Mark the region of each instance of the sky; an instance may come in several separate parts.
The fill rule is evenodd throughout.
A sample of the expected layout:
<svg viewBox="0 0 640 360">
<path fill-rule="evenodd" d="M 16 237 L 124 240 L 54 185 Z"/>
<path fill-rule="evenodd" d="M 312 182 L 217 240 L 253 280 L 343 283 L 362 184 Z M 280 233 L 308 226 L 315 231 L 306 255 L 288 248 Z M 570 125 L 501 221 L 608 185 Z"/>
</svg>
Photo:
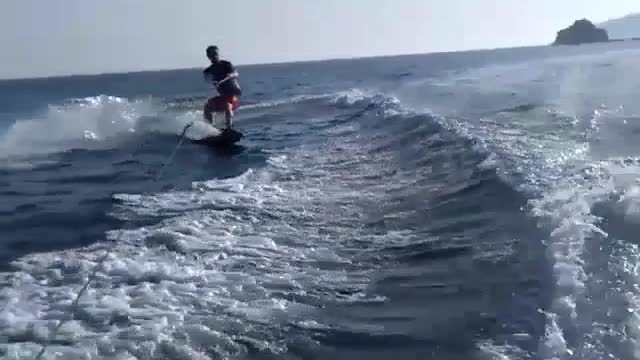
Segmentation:
<svg viewBox="0 0 640 360">
<path fill-rule="evenodd" d="M 558 30 L 569 25 L 576 19 L 585 18 L 598 22 L 640 11 L 639 0 L 293 0 L 0 0 L 0 78 L 15 78 L 200 67 L 208 65 L 203 51 L 208 44 L 218 44 L 222 56 L 237 65 L 248 64 L 422 53 L 550 44 Z"/>
</svg>

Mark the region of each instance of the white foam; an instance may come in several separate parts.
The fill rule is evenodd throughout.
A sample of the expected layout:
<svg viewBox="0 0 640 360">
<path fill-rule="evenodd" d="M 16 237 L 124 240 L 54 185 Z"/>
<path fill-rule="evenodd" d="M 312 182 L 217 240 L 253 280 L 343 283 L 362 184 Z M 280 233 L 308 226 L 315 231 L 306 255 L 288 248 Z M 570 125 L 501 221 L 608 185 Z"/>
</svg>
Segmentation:
<svg viewBox="0 0 640 360">
<path fill-rule="evenodd" d="M 355 154 L 306 145 L 289 153 L 273 154 L 265 168 L 248 171 L 236 178 L 195 182 L 191 190 L 146 194 L 118 194 L 121 204 L 112 212 L 125 218 L 142 216 L 159 218 L 156 223 L 144 227 L 107 232 L 109 240 L 82 250 L 31 255 L 14 262 L 17 272 L 0 274 L 0 282 L 11 284 L 0 289 L 0 304 L 11 304 L 0 308 L 0 335 L 26 340 L 5 344 L 8 353 L 15 357 L 40 350 L 29 341 L 46 339 L 107 247 L 115 246 L 91 286 L 81 299 L 75 320 L 64 325 L 58 338 L 48 351 L 68 358 L 113 356 L 122 358 L 167 355 L 194 359 L 202 355 L 223 357 L 247 351 L 245 343 L 277 353 L 284 350 L 286 341 L 276 329 L 292 324 L 304 329 L 323 329 L 313 304 L 331 302 L 385 301 L 380 296 L 368 293 L 371 265 L 351 264 L 349 242 L 362 236 L 358 223 L 362 211 L 354 200 L 385 194 L 370 187 L 382 185 L 360 179 L 370 171 L 369 159 L 358 154 L 367 150 L 354 146 Z M 345 156 L 352 161 L 347 167 L 337 158 Z M 327 232 L 319 232 L 317 224 L 324 224 Z M 314 159 L 314 168 L 308 166 L 308 159 Z M 347 270 L 358 266 L 360 271 Z"/>
<path fill-rule="evenodd" d="M 545 359 L 606 358 L 620 356 L 616 351 L 637 355 L 639 342 L 636 332 L 613 333 L 618 323 L 610 317 L 615 313 L 626 324 L 637 324 L 638 272 L 627 264 L 633 264 L 637 251 L 626 245 L 614 245 L 615 253 L 609 253 L 609 234 L 602 229 L 601 220 L 593 211 L 595 205 L 618 203 L 611 209 L 613 217 L 618 214 L 629 223 L 637 223 L 640 167 L 634 159 L 615 159 L 611 157 L 638 153 L 631 134 L 637 132 L 638 95 L 636 78 L 627 74 L 636 74 L 638 65 L 616 52 L 599 56 L 585 56 L 488 67 L 464 73 L 434 84 L 441 93 L 449 85 L 453 99 L 448 100 L 448 105 L 462 111 L 451 111 L 452 116 L 436 117 L 445 127 L 473 140 L 488 156 L 480 167 L 493 168 L 507 181 L 535 198 L 531 202 L 532 214 L 539 218 L 541 227 L 550 231 L 549 239 L 544 239 L 555 285 L 551 307 L 547 313 L 546 333 L 540 344 L 540 357 Z M 458 118 L 454 114 L 477 111 L 478 99 L 488 99 L 491 106 L 507 108 L 515 104 L 541 104 L 523 112 L 496 112 L 476 117 Z M 601 263 L 618 265 L 613 275 Z M 619 339 L 619 350 L 611 343 L 613 338 Z"/>
<path fill-rule="evenodd" d="M 343 106 L 350 106 L 354 105 L 359 102 L 365 101 L 369 99 L 374 95 L 361 89 L 354 88 L 337 94 L 333 96 L 333 101 L 336 105 Z"/>
<path fill-rule="evenodd" d="M 323 93 L 319 94 L 303 95 L 298 95 L 269 101 L 265 101 L 254 104 L 242 105 L 239 111 L 270 108 L 276 107 L 284 105 L 289 105 L 312 100 L 330 99 L 337 95 L 334 93 Z"/>
<path fill-rule="evenodd" d="M 543 359 L 562 359 L 574 354 L 568 347 L 562 330 L 557 322 L 557 316 L 552 313 L 545 313 L 547 321 L 545 329 L 545 334 L 539 347 L 539 356 Z"/>
<path fill-rule="evenodd" d="M 0 138 L 0 150 L 4 156 L 13 156 L 41 154 L 67 150 L 72 147 L 87 147 L 96 146 L 95 143 L 123 133 L 135 132 L 136 120 L 143 116 L 153 114 L 149 104 L 143 101 L 130 102 L 125 99 L 111 96 L 100 96 L 84 99 L 62 106 L 50 106 L 47 112 L 36 118 L 28 119 L 20 119 L 9 128 Z"/>
<path fill-rule="evenodd" d="M 523 360 L 531 358 L 526 352 L 522 350 L 517 347 L 509 345 L 499 345 L 490 340 L 476 343 L 477 348 L 480 350 L 480 354 L 478 354 L 478 358 L 484 360 Z"/>
<path fill-rule="evenodd" d="M 553 261 L 553 271 L 556 282 L 554 300 L 547 316 L 547 332 L 540 349 L 546 358 L 565 358 L 573 353 L 582 358 L 608 358 L 617 356 L 621 353 L 639 354 L 640 333 L 628 330 L 637 325 L 640 303 L 640 272 L 637 265 L 640 258 L 640 252 L 633 239 L 613 238 L 599 227 L 601 219 L 592 212 L 596 204 L 608 207 L 610 217 L 624 219 L 627 224 L 637 223 L 638 186 L 629 177 L 640 179 L 640 172 L 633 161 L 612 159 L 593 163 L 582 172 L 557 184 L 556 189 L 542 198 L 531 201 L 533 211 L 545 224 L 553 229 L 546 243 L 550 257 Z M 589 273 L 585 270 L 594 263 L 605 262 L 606 268 L 598 266 L 595 272 Z M 613 335 L 619 342 L 619 347 L 612 346 L 607 339 Z M 618 322 L 624 323 L 627 330 L 618 330 Z M 565 338 L 567 334 L 572 334 L 569 339 Z"/>
</svg>

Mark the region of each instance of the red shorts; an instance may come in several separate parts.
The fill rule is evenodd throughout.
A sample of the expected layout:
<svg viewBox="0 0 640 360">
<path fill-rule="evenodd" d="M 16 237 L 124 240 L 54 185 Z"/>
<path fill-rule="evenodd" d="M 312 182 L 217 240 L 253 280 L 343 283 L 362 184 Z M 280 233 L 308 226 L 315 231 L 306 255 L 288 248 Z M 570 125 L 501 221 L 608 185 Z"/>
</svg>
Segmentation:
<svg viewBox="0 0 640 360">
<path fill-rule="evenodd" d="M 222 112 L 226 111 L 230 106 L 232 111 L 239 107 L 239 100 L 238 96 L 234 95 L 221 95 L 210 98 L 205 105 L 205 111 L 214 112 Z"/>
</svg>

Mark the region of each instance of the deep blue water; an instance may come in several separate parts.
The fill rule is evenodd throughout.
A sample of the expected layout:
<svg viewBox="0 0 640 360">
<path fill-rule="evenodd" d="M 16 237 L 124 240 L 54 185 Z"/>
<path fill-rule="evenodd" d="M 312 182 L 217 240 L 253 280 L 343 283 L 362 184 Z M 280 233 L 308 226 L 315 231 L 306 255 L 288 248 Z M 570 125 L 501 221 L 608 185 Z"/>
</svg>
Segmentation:
<svg viewBox="0 0 640 360">
<path fill-rule="evenodd" d="M 245 95 L 233 124 L 246 135 L 232 151 L 215 150 L 189 142 L 213 130 L 202 122 L 202 104 L 211 93 L 198 69 L 157 72 L 0 81 L 0 357 L 32 360 L 46 342 L 45 359 L 635 359 L 640 352 L 640 279 L 638 242 L 640 153 L 637 146 L 640 127 L 639 47 L 632 42 L 570 47 L 544 47 L 238 67 Z M 105 253 L 109 253 L 75 308 L 71 303 Z M 184 125 L 196 121 L 185 142 L 178 142 Z M 54 338 L 54 330 L 61 318 L 66 321 Z"/>
</svg>

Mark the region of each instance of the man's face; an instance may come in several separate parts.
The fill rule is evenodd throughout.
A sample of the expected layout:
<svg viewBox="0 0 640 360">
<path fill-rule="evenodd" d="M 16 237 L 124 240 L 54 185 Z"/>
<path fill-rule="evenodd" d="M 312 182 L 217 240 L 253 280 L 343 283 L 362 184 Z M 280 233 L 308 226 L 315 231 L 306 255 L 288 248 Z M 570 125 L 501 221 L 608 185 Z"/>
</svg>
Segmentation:
<svg viewBox="0 0 640 360">
<path fill-rule="evenodd" d="M 219 55 L 217 51 L 211 51 L 207 53 L 207 57 L 209 58 L 211 62 L 218 62 L 219 60 Z"/>
</svg>

